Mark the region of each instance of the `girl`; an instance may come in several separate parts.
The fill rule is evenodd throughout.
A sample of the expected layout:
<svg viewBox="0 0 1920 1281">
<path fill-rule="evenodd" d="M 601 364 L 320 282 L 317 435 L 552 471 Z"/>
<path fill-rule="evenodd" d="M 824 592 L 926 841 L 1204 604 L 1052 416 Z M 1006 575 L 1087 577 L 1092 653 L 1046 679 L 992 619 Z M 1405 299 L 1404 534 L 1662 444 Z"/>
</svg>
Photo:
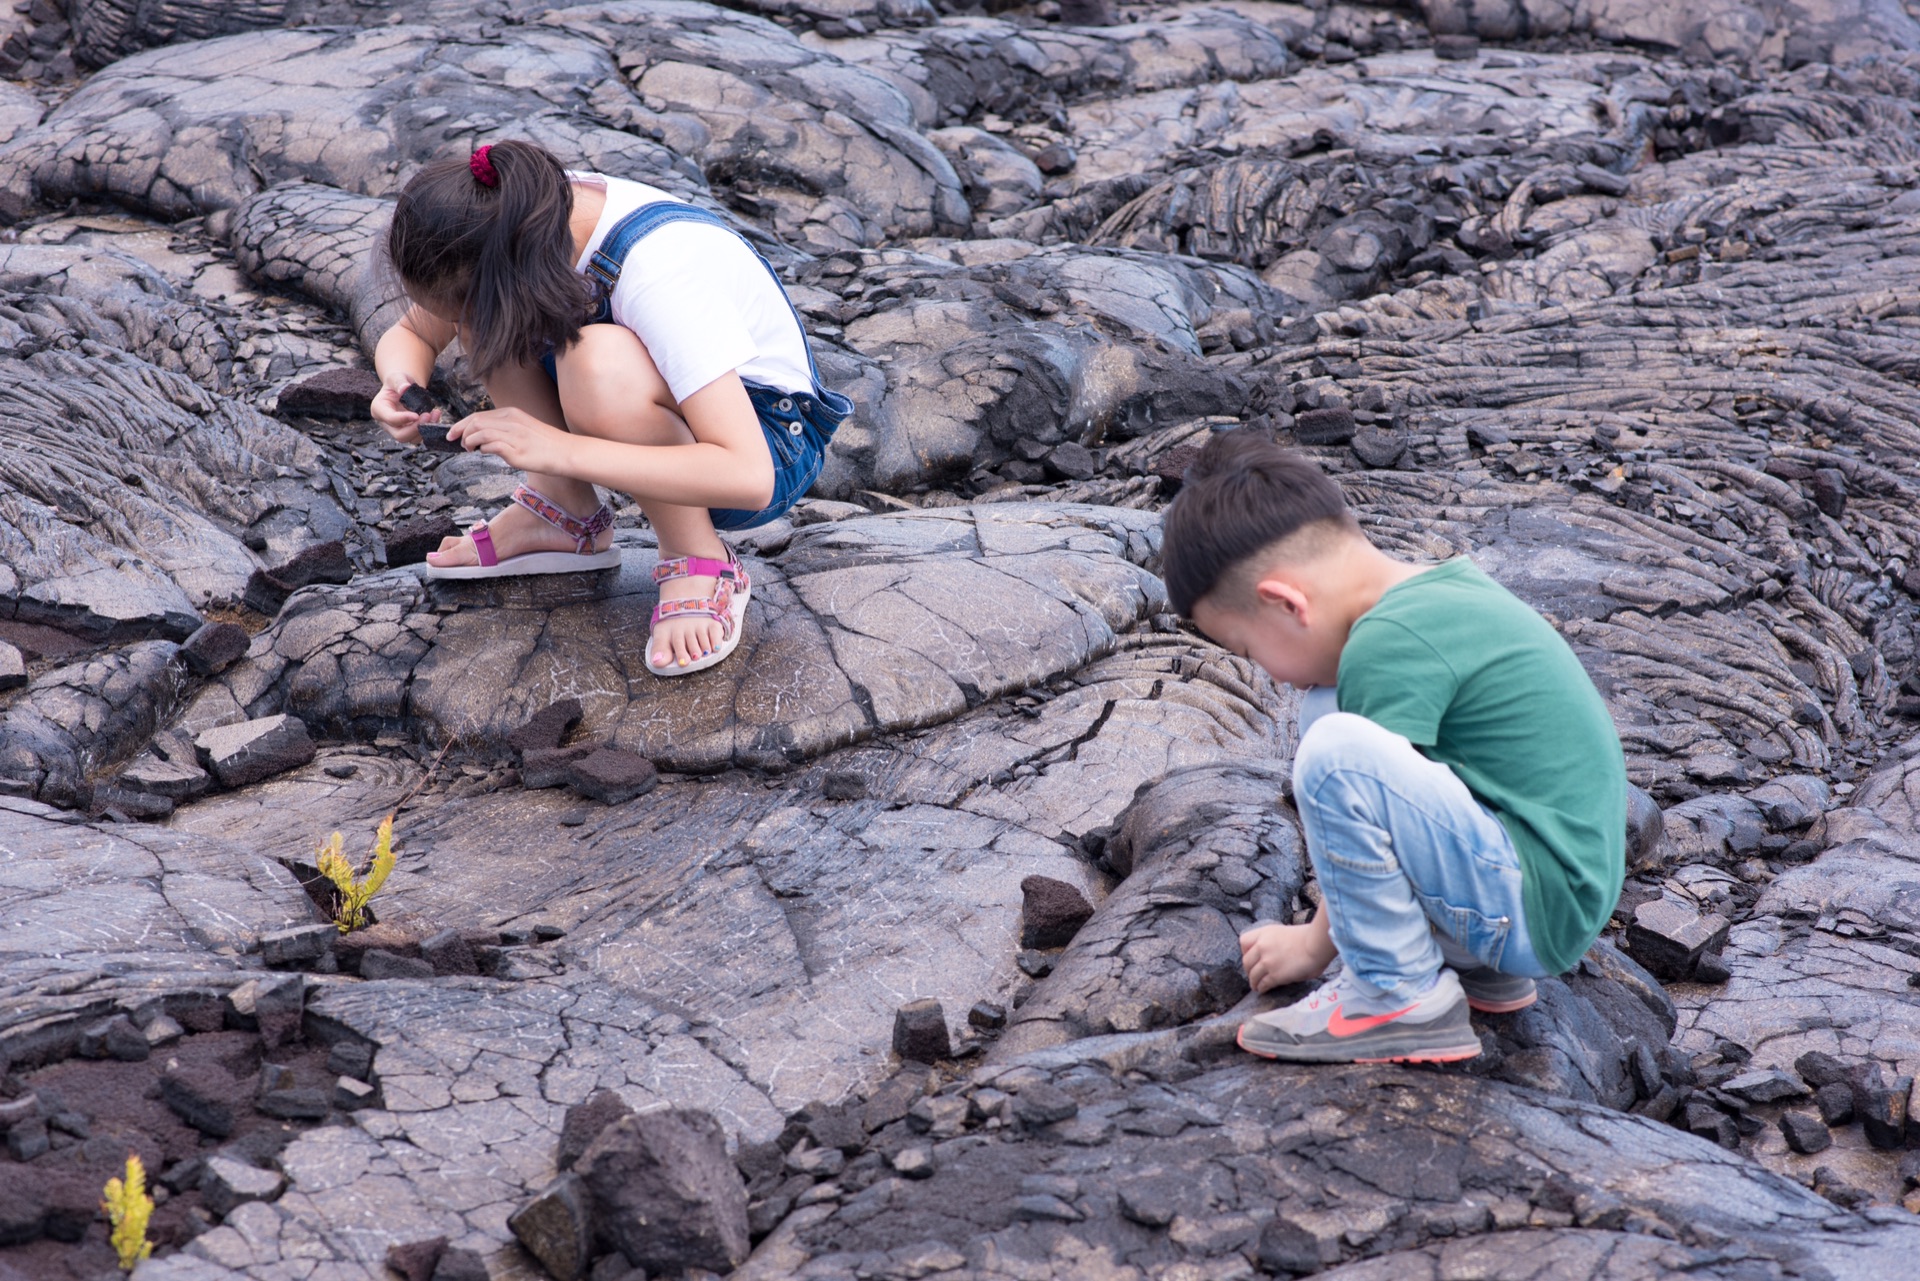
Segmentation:
<svg viewBox="0 0 1920 1281">
<path fill-rule="evenodd" d="M 504 511 L 428 556 L 427 577 L 469 578 L 606 569 L 620 562 L 611 545 L 612 512 L 600 502 L 594 485 L 631 493 L 658 535 L 660 591 L 644 661 L 656 676 L 689 673 L 720 663 L 737 646 L 751 583 L 718 531 L 749 529 L 777 518 L 805 493 L 822 465 L 826 443 L 853 407 L 842 395 L 822 389 L 800 321 L 770 265 L 719 218 L 642 183 L 567 170 L 547 151 L 525 142 L 502 142 L 426 167 L 407 184 L 396 206 L 385 249 L 412 307 L 378 342 L 374 360 L 382 385 L 372 415 L 395 439 L 412 442 L 439 411 L 416 415 L 399 401 L 408 385 L 428 383 L 437 356 L 457 334 L 496 408 L 469 416 L 448 430 L 449 440 L 500 457 L 527 476 Z"/>
</svg>

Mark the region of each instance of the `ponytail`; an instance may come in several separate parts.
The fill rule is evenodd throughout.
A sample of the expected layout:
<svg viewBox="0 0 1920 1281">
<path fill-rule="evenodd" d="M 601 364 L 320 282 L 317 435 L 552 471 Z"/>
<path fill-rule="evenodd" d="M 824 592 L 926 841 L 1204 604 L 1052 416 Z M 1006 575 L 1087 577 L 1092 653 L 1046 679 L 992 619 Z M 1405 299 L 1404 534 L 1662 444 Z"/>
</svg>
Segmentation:
<svg viewBox="0 0 1920 1281">
<path fill-rule="evenodd" d="M 549 350 L 563 350 L 577 340 L 589 297 L 587 283 L 575 272 L 571 226 L 573 191 L 560 162 L 542 147 L 510 140 L 478 149 L 471 157 L 445 159 L 426 166 L 409 181 L 398 199 L 386 243 L 388 261 L 410 296 L 463 325 L 474 372 L 483 378 L 502 366 L 535 364 Z"/>
</svg>

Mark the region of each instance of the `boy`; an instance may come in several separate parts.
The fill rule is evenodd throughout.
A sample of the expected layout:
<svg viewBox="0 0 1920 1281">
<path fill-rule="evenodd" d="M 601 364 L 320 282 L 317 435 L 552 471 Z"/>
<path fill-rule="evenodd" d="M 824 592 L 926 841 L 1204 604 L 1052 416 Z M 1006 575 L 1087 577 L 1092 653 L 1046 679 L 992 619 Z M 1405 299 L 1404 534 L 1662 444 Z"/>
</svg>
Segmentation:
<svg viewBox="0 0 1920 1281">
<path fill-rule="evenodd" d="M 1572 651 L 1546 621 L 1462 557 L 1426 568 L 1389 557 L 1369 543 L 1334 483 L 1307 460 L 1250 431 L 1218 434 L 1198 457 L 1165 517 L 1163 561 L 1171 602 L 1209 637 L 1289 685 L 1331 687 L 1339 708 L 1303 724 L 1293 769 L 1294 793 L 1323 904 L 1309 925 L 1260 925 L 1242 936 L 1243 965 L 1255 991 L 1314 978 L 1338 955 L 1344 972 L 1296 1004 L 1255 1017 L 1240 1028 L 1239 1044 L 1258 1055 L 1297 1061 L 1452 1061 L 1481 1052 L 1467 1010 L 1507 1012 L 1534 1002 L 1534 978 L 1570 970 L 1599 934 L 1618 898 L 1624 878 L 1625 761 L 1608 711 Z"/>
</svg>

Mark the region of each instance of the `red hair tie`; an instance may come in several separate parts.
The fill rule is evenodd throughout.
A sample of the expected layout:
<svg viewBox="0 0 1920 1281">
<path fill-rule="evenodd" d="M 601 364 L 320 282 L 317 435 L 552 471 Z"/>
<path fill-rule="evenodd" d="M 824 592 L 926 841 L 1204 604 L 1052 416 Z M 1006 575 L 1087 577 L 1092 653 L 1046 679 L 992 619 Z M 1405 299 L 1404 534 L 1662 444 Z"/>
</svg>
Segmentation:
<svg viewBox="0 0 1920 1281">
<path fill-rule="evenodd" d="M 472 154 L 469 164 L 470 171 L 479 183 L 488 188 L 498 187 L 499 178 L 490 160 L 491 143 L 478 147 Z"/>
</svg>

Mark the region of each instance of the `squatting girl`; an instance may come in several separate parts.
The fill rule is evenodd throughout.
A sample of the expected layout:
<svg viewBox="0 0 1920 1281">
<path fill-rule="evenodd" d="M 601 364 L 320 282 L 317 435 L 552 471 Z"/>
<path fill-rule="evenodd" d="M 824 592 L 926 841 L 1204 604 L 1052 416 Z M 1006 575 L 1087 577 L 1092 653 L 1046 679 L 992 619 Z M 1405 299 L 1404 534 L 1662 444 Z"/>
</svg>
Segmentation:
<svg viewBox="0 0 1920 1281">
<path fill-rule="evenodd" d="M 429 382 L 436 356 L 457 336 L 496 407 L 454 424 L 448 438 L 501 458 L 526 475 L 507 509 L 428 556 L 430 577 L 466 578 L 595 570 L 616 566 L 611 511 L 599 501 L 595 485 L 629 493 L 641 507 L 659 538 L 658 602 L 644 660 L 657 676 L 690 673 L 722 662 L 739 643 L 749 578 L 717 531 L 745 530 L 777 518 L 805 493 L 821 467 L 827 442 L 853 405 L 821 385 L 801 323 L 770 265 L 718 217 L 642 183 L 564 169 L 548 151 L 524 142 L 504 142 L 426 167 L 407 184 L 397 204 L 385 248 L 412 307 L 378 342 L 374 360 L 382 385 L 371 412 L 394 438 L 411 442 L 438 411 L 419 416 L 400 404 L 407 386 Z"/>
</svg>

